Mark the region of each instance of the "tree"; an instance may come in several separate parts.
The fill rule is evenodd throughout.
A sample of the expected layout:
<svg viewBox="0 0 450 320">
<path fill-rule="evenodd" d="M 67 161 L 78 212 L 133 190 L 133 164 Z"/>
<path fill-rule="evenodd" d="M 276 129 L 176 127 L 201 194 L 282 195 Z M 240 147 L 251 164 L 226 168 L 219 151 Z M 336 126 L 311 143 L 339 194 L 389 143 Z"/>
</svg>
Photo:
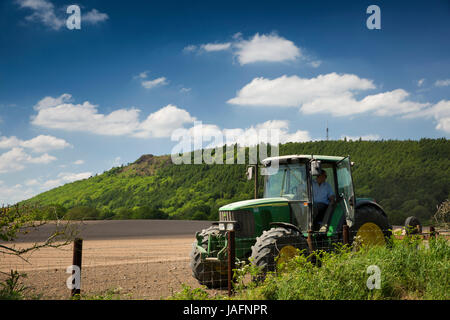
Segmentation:
<svg viewBox="0 0 450 320">
<path fill-rule="evenodd" d="M 3 243 L 0 243 L 0 254 L 16 256 L 27 262 L 24 254 L 46 247 L 51 247 L 56 248 L 67 245 L 72 242 L 75 237 L 78 233 L 78 228 L 67 221 L 61 221 L 58 217 L 58 206 L 53 207 L 53 216 L 58 219 L 53 221 L 42 220 L 43 212 L 47 214 L 52 210 L 51 206 L 42 207 L 37 205 L 29 206 L 21 206 L 17 205 L 12 207 L 2 207 L 0 213 L 0 239 Z M 4 283 L 0 283 L 0 298 L 11 299 L 21 299 L 26 288 L 19 284 L 19 278 L 27 275 L 11 270 L 10 273 L 0 272 L 7 277 Z M 23 247 L 17 248 L 13 241 L 21 234 L 25 234 L 42 226 L 49 223 L 54 224 L 54 229 L 43 242 L 37 242 L 27 247 Z M 40 217 L 41 220 L 35 220 Z"/>
</svg>

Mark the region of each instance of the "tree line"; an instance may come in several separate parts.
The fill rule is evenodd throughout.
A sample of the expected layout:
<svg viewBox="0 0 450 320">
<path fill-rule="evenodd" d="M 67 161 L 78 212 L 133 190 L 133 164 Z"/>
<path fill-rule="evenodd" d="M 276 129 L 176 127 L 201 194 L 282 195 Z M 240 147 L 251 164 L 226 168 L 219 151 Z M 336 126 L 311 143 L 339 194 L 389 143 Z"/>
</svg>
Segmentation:
<svg viewBox="0 0 450 320">
<path fill-rule="evenodd" d="M 175 165 L 170 163 L 170 156 L 159 156 L 145 155 L 134 163 L 109 170 L 90 178 L 70 183 L 35 196 L 23 203 L 38 203 L 45 207 L 37 218 L 50 219 L 56 215 L 65 216 L 71 219 L 184 219 L 217 220 L 219 207 L 231 202 L 253 198 L 253 182 L 247 180 L 245 176 L 246 164 L 227 165 L 189 164 Z M 356 165 L 352 168 L 356 197 L 371 197 L 381 204 L 387 213 L 392 224 L 403 224 L 405 218 L 412 215 L 416 216 L 424 223 L 429 222 L 438 205 L 450 197 L 450 146 L 446 138 L 438 139 L 370 141 L 320 141 L 301 143 L 287 143 L 279 146 L 279 155 L 298 154 L 314 154 L 344 156 L 350 155 L 351 159 Z M 264 179 L 260 176 L 260 186 Z M 246 155 L 248 161 L 248 149 Z"/>
</svg>

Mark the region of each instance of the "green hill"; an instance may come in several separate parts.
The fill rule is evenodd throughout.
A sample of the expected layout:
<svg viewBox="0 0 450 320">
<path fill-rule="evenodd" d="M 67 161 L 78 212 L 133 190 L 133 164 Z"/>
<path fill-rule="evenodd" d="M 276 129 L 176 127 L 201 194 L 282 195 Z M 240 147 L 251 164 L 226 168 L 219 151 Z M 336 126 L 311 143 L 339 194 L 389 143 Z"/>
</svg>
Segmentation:
<svg viewBox="0 0 450 320">
<path fill-rule="evenodd" d="M 88 179 L 73 182 L 38 195 L 24 203 L 36 202 L 49 207 L 42 215 L 46 218 L 52 218 L 54 213 L 65 214 L 72 218 L 107 219 L 144 219 L 217 219 L 219 207 L 230 202 L 253 198 L 253 184 L 245 179 L 245 165 L 173 165 L 169 156 L 144 155 L 135 162 L 126 166 L 117 167 Z M 386 209 L 392 224 L 402 224 L 407 216 L 415 215 L 424 222 L 431 219 L 438 204 L 449 198 L 450 184 L 450 145 L 447 139 L 423 139 L 419 141 L 323 141 L 301 143 L 288 143 L 280 146 L 280 155 L 297 154 L 350 155 L 355 164 L 353 170 L 356 193 L 358 197 L 371 196 Z"/>
</svg>

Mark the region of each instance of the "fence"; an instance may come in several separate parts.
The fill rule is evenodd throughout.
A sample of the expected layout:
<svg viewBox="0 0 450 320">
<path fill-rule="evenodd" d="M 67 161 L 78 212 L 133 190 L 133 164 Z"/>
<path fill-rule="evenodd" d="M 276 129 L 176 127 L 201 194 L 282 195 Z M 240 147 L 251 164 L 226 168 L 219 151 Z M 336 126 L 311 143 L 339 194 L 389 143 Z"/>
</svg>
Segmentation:
<svg viewBox="0 0 450 320">
<path fill-rule="evenodd" d="M 52 248 L 41 249 L 25 257 L 29 262 L 4 254 L 0 255 L 0 271 L 18 270 L 27 274 L 27 278 L 23 279 L 25 285 L 29 287 L 32 295 L 42 295 L 41 299 L 67 299 L 77 293 L 90 297 L 101 295 L 105 298 L 113 298 L 117 295 L 121 299 L 161 299 L 181 290 L 184 284 L 197 288 L 202 284 L 214 289 L 213 293 L 227 294 L 231 295 L 233 291 L 232 277 L 235 269 L 247 262 L 252 252 L 249 243 L 237 238 L 235 231 L 223 233 L 227 246 L 222 253 L 222 259 L 209 258 L 201 260 L 192 253 L 192 239 L 187 241 L 186 237 L 172 238 L 111 240 L 97 241 L 90 240 L 85 242 L 77 241 L 72 245 L 56 249 Z M 317 232 L 309 232 L 307 239 L 291 229 L 277 230 L 265 234 L 264 239 L 256 243 L 251 243 L 254 247 L 253 261 L 267 272 L 276 271 L 279 264 L 296 254 L 296 248 L 308 252 L 315 250 L 332 250 L 335 244 L 351 243 L 353 236 L 346 226 L 330 239 Z M 438 234 L 432 226 L 427 232 L 419 233 L 418 236 L 427 239 Z M 379 241 L 379 234 L 374 233 L 369 239 Z M 76 274 L 79 271 L 80 287 L 76 286 Z M 195 272 L 200 283 L 192 275 L 192 264 Z M 67 269 L 73 265 L 81 267 L 78 271 L 75 267 Z M 407 236 L 396 234 L 397 239 Z M 7 274 L 0 274 L 2 281 Z M 246 278 L 249 282 L 256 279 Z M 211 251 L 216 250 L 210 246 Z M 189 257 L 190 251 L 193 258 Z"/>
<path fill-rule="evenodd" d="M 100 295 L 106 298 L 135 299 L 159 299 L 164 298 L 182 289 L 182 285 L 199 286 L 196 281 L 191 275 L 189 264 L 189 253 L 193 240 L 191 235 L 190 239 L 186 237 L 138 239 L 85 240 L 82 245 L 81 278 L 81 294 L 89 299 Z M 42 295 L 41 299 L 69 299 L 72 294 L 72 289 L 67 282 L 74 271 L 67 272 L 68 267 L 79 264 L 73 261 L 74 249 L 74 244 L 58 248 L 43 248 L 24 256 L 28 262 L 17 257 L 0 253 L 0 282 L 6 279 L 10 270 L 16 270 L 27 275 L 22 281 L 25 286 L 29 287 L 28 296 Z"/>
</svg>

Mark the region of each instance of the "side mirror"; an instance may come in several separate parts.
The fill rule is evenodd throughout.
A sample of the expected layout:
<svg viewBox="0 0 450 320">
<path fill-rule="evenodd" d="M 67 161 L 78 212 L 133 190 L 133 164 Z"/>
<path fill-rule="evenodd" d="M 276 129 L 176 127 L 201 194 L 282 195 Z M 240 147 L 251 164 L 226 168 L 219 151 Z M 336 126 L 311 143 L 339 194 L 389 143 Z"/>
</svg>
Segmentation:
<svg viewBox="0 0 450 320">
<path fill-rule="evenodd" d="M 248 168 L 247 166 L 246 177 L 247 175 L 247 180 L 251 180 L 253 178 L 254 168 L 253 166 L 249 166 Z"/>
<path fill-rule="evenodd" d="M 311 163 L 311 175 L 314 176 L 319 176 L 321 173 L 322 168 L 321 167 L 321 161 L 319 160 L 312 160 Z"/>
</svg>

